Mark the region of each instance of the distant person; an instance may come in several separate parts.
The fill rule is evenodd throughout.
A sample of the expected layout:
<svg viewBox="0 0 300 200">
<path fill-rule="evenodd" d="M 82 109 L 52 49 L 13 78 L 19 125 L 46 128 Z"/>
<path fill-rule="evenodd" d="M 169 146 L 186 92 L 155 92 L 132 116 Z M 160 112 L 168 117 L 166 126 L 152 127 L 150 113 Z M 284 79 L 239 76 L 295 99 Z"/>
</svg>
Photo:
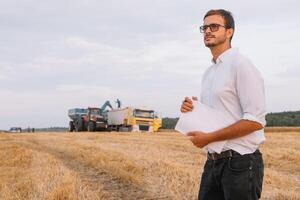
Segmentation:
<svg viewBox="0 0 300 200">
<path fill-rule="evenodd" d="M 35 128 L 32 128 L 32 133 L 36 132 L 35 131 Z"/>
<path fill-rule="evenodd" d="M 209 133 L 198 131 L 188 133 L 191 141 L 196 147 L 203 148 L 208 144 L 217 141 L 226 141 L 220 154 L 216 153 L 213 149 L 206 148 L 208 152 L 207 158 L 201 180 L 198 198 L 200 200 L 254 200 L 259 199 L 261 195 L 264 171 L 264 166 L 261 152 L 259 151 L 259 147 L 265 139 L 263 129 L 266 123 L 265 118 L 266 109 L 265 105 L 264 82 L 260 73 L 248 58 L 243 55 L 235 48 L 231 48 L 231 42 L 235 29 L 234 20 L 230 12 L 222 9 L 208 11 L 204 17 L 203 25 L 199 28 L 204 37 L 204 45 L 209 48 L 212 54 L 212 65 L 207 69 L 202 78 L 201 103 L 223 112 L 235 119 L 236 123 L 222 129 Z M 197 101 L 197 97 L 190 98 L 186 97 L 181 106 L 181 112 L 185 113 L 193 110 L 193 101 Z"/>
</svg>

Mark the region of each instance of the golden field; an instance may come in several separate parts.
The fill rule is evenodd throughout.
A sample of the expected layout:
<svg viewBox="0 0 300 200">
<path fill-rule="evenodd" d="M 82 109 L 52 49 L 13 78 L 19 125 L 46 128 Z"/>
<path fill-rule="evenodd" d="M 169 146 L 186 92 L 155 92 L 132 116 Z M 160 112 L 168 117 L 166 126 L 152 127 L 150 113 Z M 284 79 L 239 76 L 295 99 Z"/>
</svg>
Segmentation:
<svg viewBox="0 0 300 200">
<path fill-rule="evenodd" d="M 193 200 L 197 198 L 200 177 L 206 157 L 205 153 L 191 144 L 187 137 L 175 132 L 164 132 L 152 134 L 138 133 L 97 133 L 37 133 L 33 134 L 25 133 L 20 134 L 0 133 L 0 200 L 79 200 L 116 199 L 133 200 L 138 199 L 157 200 L 161 199 L 176 200 Z M 274 132 L 266 131 L 267 140 L 261 149 L 263 153 L 265 165 L 265 173 L 262 199 L 269 200 L 293 200 L 300 199 L 300 132 L 296 130 L 283 132 L 274 129 Z"/>
</svg>

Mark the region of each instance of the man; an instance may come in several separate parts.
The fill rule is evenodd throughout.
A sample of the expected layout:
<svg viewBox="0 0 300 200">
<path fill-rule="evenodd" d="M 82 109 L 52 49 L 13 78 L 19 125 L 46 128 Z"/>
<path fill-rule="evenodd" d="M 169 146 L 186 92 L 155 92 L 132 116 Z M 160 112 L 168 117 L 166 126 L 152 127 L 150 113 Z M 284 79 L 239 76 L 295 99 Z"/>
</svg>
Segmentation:
<svg viewBox="0 0 300 200">
<path fill-rule="evenodd" d="M 231 42 L 235 29 L 234 20 L 230 12 L 225 10 L 220 9 L 207 12 L 204 18 L 204 24 L 200 28 L 200 32 L 203 33 L 205 46 L 211 50 L 212 56 L 212 66 L 207 69 L 203 76 L 200 102 L 226 114 L 234 119 L 236 123 L 222 129 L 209 133 L 198 131 L 188 133 L 191 141 L 197 147 L 202 148 L 213 142 L 220 141 L 226 141 L 221 153 L 217 153 L 212 149 L 206 146 L 208 153 L 201 180 L 198 199 L 203 200 L 254 200 L 259 199 L 261 195 L 264 169 L 262 156 L 258 148 L 265 139 L 263 129 L 265 125 L 265 104 L 264 85 L 263 80 L 259 72 L 248 58 L 240 54 L 238 50 L 231 47 Z M 193 110 L 193 101 L 197 101 L 196 97 L 191 98 L 186 97 L 181 106 L 181 112 L 189 112 Z"/>
</svg>

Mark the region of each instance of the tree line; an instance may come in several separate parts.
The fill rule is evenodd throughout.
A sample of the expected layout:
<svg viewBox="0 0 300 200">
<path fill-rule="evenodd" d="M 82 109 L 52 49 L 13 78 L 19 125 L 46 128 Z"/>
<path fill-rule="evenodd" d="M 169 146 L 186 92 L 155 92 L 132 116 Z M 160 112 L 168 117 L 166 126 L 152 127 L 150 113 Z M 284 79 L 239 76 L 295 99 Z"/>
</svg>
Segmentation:
<svg viewBox="0 0 300 200">
<path fill-rule="evenodd" d="M 266 115 L 267 126 L 271 127 L 276 126 L 300 126 L 300 111 L 288 111 L 286 112 L 270 113 Z"/>
<path fill-rule="evenodd" d="M 285 112 L 269 113 L 266 115 L 266 119 L 267 123 L 266 125 L 267 127 L 282 126 L 300 126 L 300 111 L 287 111 Z M 167 117 L 162 119 L 162 129 L 174 129 L 177 122 L 179 118 L 169 118 Z"/>
</svg>

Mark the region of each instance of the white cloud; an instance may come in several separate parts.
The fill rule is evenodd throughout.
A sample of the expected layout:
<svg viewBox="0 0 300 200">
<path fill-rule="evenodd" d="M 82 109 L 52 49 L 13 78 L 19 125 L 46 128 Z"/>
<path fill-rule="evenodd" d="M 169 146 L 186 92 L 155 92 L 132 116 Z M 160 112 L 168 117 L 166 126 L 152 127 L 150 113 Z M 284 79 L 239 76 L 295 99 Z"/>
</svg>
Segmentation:
<svg viewBox="0 0 300 200">
<path fill-rule="evenodd" d="M 8 80 L 10 78 L 4 75 L 1 75 L 0 73 L 0 80 Z"/>
</svg>

